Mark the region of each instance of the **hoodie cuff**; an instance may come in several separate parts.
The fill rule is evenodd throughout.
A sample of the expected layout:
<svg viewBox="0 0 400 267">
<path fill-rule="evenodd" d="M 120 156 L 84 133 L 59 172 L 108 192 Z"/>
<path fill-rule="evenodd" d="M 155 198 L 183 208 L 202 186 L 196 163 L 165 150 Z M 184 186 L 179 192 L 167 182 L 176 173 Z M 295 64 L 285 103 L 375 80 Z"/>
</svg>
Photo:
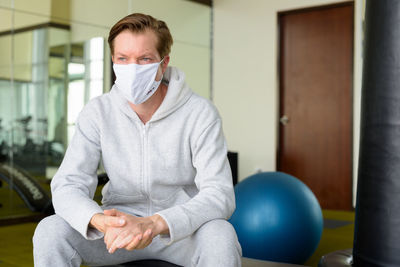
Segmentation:
<svg viewBox="0 0 400 267">
<path fill-rule="evenodd" d="M 85 239 L 90 240 L 96 240 L 104 237 L 104 234 L 98 230 L 90 226 L 90 221 L 93 216 L 98 213 L 103 213 L 103 210 L 99 207 L 98 209 L 94 209 L 86 213 L 88 214 L 88 215 L 82 218 L 82 220 L 79 226 L 77 226 L 77 230 L 82 234 Z"/>
<path fill-rule="evenodd" d="M 164 219 L 168 226 L 169 230 L 169 234 L 164 235 L 160 235 L 160 239 L 167 245 L 171 245 L 171 244 L 184 238 L 190 234 L 190 229 L 188 229 L 188 219 L 186 215 L 182 214 L 180 207 L 173 207 L 156 213 Z"/>
</svg>

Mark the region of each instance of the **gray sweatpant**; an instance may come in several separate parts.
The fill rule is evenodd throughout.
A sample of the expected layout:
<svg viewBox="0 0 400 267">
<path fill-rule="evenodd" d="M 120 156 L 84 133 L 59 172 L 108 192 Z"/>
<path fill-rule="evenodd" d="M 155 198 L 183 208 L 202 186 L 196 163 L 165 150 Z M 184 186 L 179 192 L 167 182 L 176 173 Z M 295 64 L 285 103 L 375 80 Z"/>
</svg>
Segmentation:
<svg viewBox="0 0 400 267">
<path fill-rule="evenodd" d="M 103 239 L 95 240 L 86 240 L 80 233 L 75 230 L 63 219 L 57 215 L 53 215 L 44 219 L 38 224 L 33 238 L 34 250 L 34 263 L 36 267 L 42 267 L 55 266 L 59 267 L 68 266 L 79 266 L 83 264 L 91 266 L 106 265 L 112 265 L 135 260 L 148 259 L 158 259 L 184 266 L 204 266 L 221 267 L 226 266 L 232 267 L 241 266 L 241 248 L 234 229 L 230 223 L 224 220 L 214 220 L 207 223 L 202 226 L 191 236 L 168 246 L 156 236 L 150 245 L 142 250 L 138 250 L 128 251 L 124 249 L 120 249 L 112 254 L 108 253 Z"/>
</svg>

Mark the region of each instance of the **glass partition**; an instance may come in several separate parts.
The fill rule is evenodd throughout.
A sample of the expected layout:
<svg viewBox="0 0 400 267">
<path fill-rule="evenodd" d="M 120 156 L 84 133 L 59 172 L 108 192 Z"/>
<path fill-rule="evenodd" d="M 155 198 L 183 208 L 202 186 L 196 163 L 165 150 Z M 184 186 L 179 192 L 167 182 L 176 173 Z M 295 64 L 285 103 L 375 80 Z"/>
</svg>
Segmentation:
<svg viewBox="0 0 400 267">
<path fill-rule="evenodd" d="M 91 38 L 85 42 L 70 44 L 70 29 L 57 28 L 51 25 L 46 25 L 33 29 L 27 29 L 16 33 L 0 35 L 0 49 L 3 54 L 10 54 L 8 61 L 4 60 L 1 66 L 0 91 L 1 104 L 0 109 L 0 178 L 1 183 L 0 194 L 0 217 L 7 218 L 18 216 L 31 216 L 35 213 L 51 212 L 49 185 L 51 179 L 60 165 L 69 141 L 74 133 L 74 123 L 83 106 L 92 98 L 102 94 L 104 86 L 104 37 Z M 42 200 L 39 204 L 35 202 L 35 191 L 39 191 Z"/>
<path fill-rule="evenodd" d="M 10 55 L 10 61 L 3 65 L 0 82 L 1 112 L 1 130 L 0 134 L 1 154 L 0 176 L 2 183 L 0 190 L 0 201 L 2 205 L 0 216 L 13 218 L 17 216 L 33 216 L 35 212 L 51 211 L 48 177 L 55 173 L 51 168 L 58 167 L 62 160 L 67 142 L 65 140 L 62 128 L 65 111 L 66 87 L 68 78 L 67 69 L 69 54 L 69 30 L 46 26 L 24 29 L 13 33 L 0 35 L 0 50 L 4 54 L 6 45 L 11 44 Z"/>
</svg>

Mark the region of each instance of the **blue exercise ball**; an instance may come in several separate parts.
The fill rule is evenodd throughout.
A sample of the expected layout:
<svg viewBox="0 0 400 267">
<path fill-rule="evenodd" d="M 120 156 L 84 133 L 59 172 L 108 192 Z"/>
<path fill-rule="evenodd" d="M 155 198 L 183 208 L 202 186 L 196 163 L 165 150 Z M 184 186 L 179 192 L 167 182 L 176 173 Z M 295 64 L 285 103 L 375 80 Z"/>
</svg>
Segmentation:
<svg viewBox="0 0 400 267">
<path fill-rule="evenodd" d="M 323 220 L 321 208 L 314 194 L 305 184 L 293 176 L 280 172 L 263 172 L 251 176 L 239 183 L 235 186 L 236 202 L 236 209 L 230 220 L 236 231 L 242 248 L 244 257 L 273 261 L 298 264 L 302 264 L 313 254 L 319 243 L 323 228 Z"/>
</svg>

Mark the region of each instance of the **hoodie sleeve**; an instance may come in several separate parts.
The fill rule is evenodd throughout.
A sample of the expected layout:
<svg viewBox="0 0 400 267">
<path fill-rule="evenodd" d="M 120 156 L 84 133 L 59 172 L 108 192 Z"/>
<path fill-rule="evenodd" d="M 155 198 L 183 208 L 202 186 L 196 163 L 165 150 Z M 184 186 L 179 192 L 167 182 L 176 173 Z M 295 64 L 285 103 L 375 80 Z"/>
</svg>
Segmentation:
<svg viewBox="0 0 400 267">
<path fill-rule="evenodd" d="M 99 133 L 92 118 L 94 118 L 93 110 L 86 106 L 80 114 L 76 124 L 76 130 L 67 150 L 62 163 L 51 183 L 52 199 L 56 214 L 60 216 L 68 222 L 72 227 L 83 235 L 87 239 L 95 239 L 100 238 L 104 235 L 100 231 L 88 227 L 90 220 L 94 214 L 104 212 L 101 208 L 93 199 L 98 182 L 97 177 L 97 170 L 101 154 L 99 138 Z"/>
<path fill-rule="evenodd" d="M 169 235 L 164 235 L 160 237 L 168 244 L 180 240 L 190 235 L 198 229 L 202 224 L 215 219 L 229 219 L 235 208 L 235 200 L 232 180 L 232 176 L 227 156 L 227 149 L 225 139 L 223 135 L 221 119 L 217 118 L 203 130 L 197 139 L 192 149 L 193 164 L 197 171 L 195 182 L 200 192 L 189 201 L 181 205 L 175 206 L 157 213 L 165 220 L 169 228 Z"/>
</svg>

